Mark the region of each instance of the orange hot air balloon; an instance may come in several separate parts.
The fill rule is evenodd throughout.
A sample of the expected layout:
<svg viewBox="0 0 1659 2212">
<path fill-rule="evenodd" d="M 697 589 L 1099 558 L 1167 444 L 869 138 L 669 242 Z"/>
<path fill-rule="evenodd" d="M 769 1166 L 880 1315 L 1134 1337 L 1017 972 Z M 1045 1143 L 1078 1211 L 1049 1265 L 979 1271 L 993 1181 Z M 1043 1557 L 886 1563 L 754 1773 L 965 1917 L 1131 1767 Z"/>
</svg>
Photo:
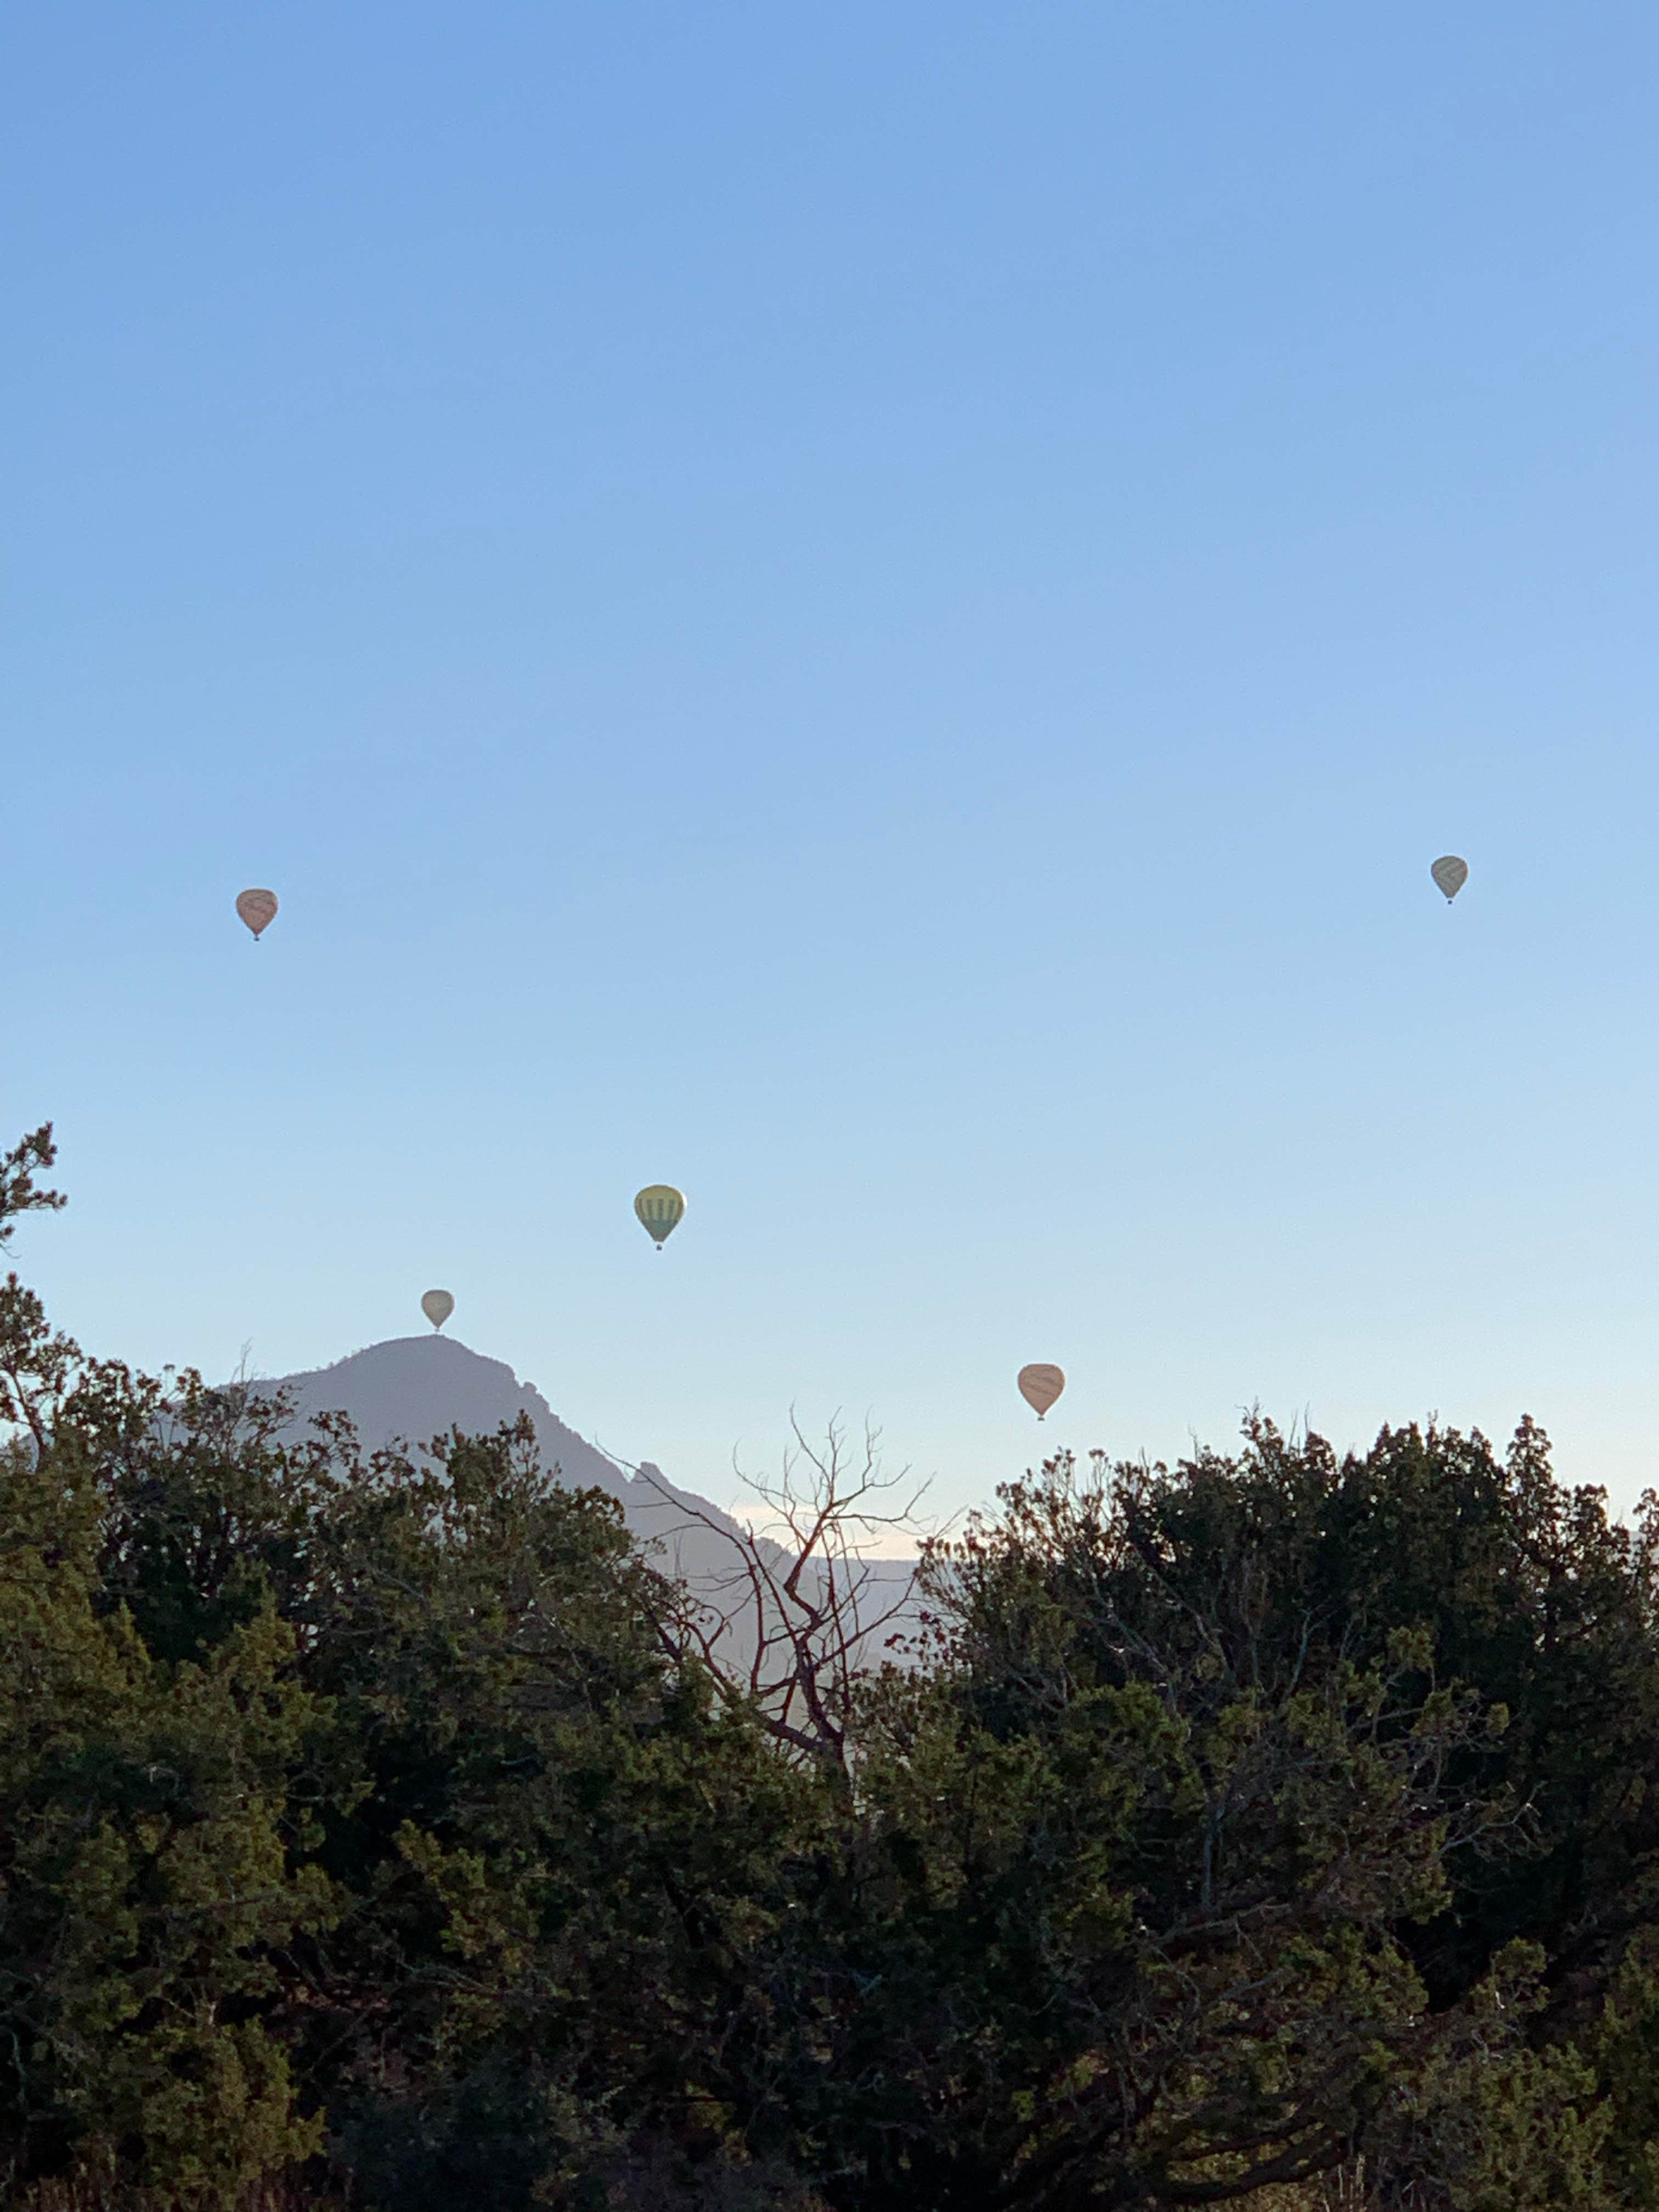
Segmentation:
<svg viewBox="0 0 1659 2212">
<path fill-rule="evenodd" d="M 235 908 L 239 916 L 253 934 L 256 943 L 278 912 L 278 899 L 269 889 L 250 888 L 240 892 L 235 902 Z"/>
<path fill-rule="evenodd" d="M 1040 1421 L 1064 1390 L 1066 1379 L 1063 1370 L 1056 1365 L 1040 1363 L 1023 1366 L 1017 1378 L 1020 1394 L 1036 1412 Z"/>
</svg>

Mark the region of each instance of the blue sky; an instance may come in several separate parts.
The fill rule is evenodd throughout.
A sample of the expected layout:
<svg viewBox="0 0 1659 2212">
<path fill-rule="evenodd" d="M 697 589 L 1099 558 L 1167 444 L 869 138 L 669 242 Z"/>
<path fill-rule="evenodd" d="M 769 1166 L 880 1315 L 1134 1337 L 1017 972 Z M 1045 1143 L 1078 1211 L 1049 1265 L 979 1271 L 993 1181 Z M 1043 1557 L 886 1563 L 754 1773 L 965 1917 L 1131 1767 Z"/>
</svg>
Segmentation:
<svg viewBox="0 0 1659 2212">
<path fill-rule="evenodd" d="M 1560 1468 L 1628 1503 L 1653 1475 L 1659 1392 L 1656 577 L 1659 15 L 1649 5 L 972 4 L 65 5 L 13 24 L 5 138 L 8 542 L 0 1114 L 9 1132 L 55 1118 L 72 1210 L 19 1235 L 16 1261 L 88 1347 L 141 1360 L 283 1372 L 415 1328 L 428 1284 L 455 1291 L 454 1334 L 515 1364 L 585 1433 L 723 1496 L 731 1456 L 773 1464 L 788 1415 L 872 1414 L 945 1511 L 981 1502 L 1049 1439 L 1130 1453 L 1228 1441 L 1249 1402 L 1348 1442 L 1429 1411 L 1503 1435 L 1528 1410 L 1556 1435 Z M 633 1190 L 659 1179 L 688 1191 L 688 1219 L 659 1259 L 630 1216 Z M 1023 1360 L 1062 1363 L 1068 1394 L 1037 1432 L 1012 1385 Z M 230 911 L 243 884 L 270 884 L 283 910 L 257 948 Z M 1449 849 L 1473 870 L 1449 911 L 1426 872 Z"/>
</svg>

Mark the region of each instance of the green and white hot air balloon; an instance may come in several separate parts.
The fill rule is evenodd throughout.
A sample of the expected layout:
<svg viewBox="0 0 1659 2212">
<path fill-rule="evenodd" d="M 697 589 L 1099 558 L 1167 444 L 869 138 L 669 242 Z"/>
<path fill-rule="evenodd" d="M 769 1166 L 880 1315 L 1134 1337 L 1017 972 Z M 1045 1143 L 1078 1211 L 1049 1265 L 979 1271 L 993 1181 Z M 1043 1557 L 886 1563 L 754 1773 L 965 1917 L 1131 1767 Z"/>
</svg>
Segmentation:
<svg viewBox="0 0 1659 2212">
<path fill-rule="evenodd" d="M 640 1190 L 634 1201 L 635 1214 L 659 1250 L 685 1212 L 686 1200 L 680 1190 L 667 1185 L 652 1185 Z"/>
</svg>

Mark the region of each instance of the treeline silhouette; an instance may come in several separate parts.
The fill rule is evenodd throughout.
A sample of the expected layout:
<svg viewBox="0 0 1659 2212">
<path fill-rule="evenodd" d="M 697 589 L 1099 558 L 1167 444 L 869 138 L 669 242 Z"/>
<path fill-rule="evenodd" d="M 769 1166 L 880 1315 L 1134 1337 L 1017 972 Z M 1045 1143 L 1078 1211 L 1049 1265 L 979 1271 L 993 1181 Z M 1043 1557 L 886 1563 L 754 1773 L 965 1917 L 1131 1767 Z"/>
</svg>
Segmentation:
<svg viewBox="0 0 1659 2212">
<path fill-rule="evenodd" d="M 939 2212 L 1245 2205 L 1600 2212 L 1659 2203 L 1659 1514 L 1616 1525 L 1600 1492 L 1557 1485 L 1543 1435 L 1523 1421 L 1507 1451 L 1436 1425 L 1386 1431 L 1363 1456 L 1251 1422 L 1238 1450 L 1165 1468 L 1052 1461 L 925 1560 L 927 1648 L 852 1680 L 836 1725 L 807 1739 L 726 1682 L 684 1631 L 687 1598 L 632 1546 L 612 1500 L 555 1483 L 524 1434 L 441 1440 L 428 1459 L 362 1454 L 337 1423 L 293 1443 L 253 1395 L 84 1358 L 14 1273 L 0 1297 L 0 2165 L 9 2203 L 68 2208 L 319 2207 Z M 0 1160 L 0 1237 L 55 1199 L 46 1128 Z"/>
</svg>

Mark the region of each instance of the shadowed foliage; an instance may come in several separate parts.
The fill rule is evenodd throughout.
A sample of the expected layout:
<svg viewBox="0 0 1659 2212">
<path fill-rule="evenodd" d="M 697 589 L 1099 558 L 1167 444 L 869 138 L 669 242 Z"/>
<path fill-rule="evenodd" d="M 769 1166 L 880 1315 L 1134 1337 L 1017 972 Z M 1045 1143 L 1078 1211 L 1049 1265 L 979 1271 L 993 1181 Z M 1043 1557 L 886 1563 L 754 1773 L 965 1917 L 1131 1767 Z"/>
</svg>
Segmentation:
<svg viewBox="0 0 1659 2212">
<path fill-rule="evenodd" d="M 836 1674 L 833 1758 L 804 1755 L 769 1703 L 688 1631 L 687 1599 L 631 1541 L 614 1499 L 551 1480 L 526 1428 L 364 1455 L 341 1420 L 293 1441 L 280 1404 L 84 1358 L 14 1273 L 0 1295 L 0 2149 L 9 2197 L 47 2212 L 182 2208 L 687 2207 L 720 2212 L 977 2212 L 1245 2203 L 1254 2212 L 1537 2212 L 1659 2204 L 1659 1917 L 1655 1911 L 1659 1654 L 1651 1504 L 1621 1528 L 1597 1492 L 1561 1488 L 1529 1423 L 1500 1456 L 1477 1435 L 1407 1427 L 1350 1457 L 1252 1422 L 1238 1453 L 1164 1468 L 1052 1461 L 923 1563 L 932 1637 L 911 1666 Z M 50 1129 L 0 1160 L 0 1232 L 55 1204 Z"/>
</svg>

